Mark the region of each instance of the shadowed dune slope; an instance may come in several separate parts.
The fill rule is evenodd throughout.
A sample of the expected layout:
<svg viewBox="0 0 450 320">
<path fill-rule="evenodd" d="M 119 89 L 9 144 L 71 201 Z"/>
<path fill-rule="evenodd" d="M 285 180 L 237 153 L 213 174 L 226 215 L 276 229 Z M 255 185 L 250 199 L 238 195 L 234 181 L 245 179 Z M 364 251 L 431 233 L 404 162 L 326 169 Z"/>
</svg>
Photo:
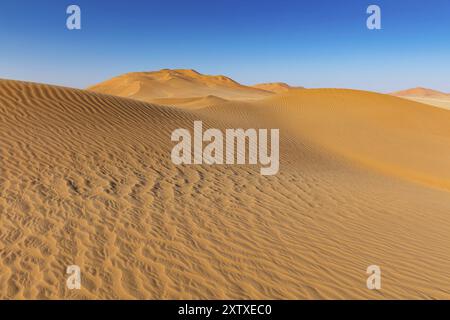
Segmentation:
<svg viewBox="0 0 450 320">
<path fill-rule="evenodd" d="M 187 110 L 159 106 L 137 101 L 84 91 L 12 81 L 0 81 L 0 298 L 163 298 L 251 298 L 255 299 L 282 298 L 450 298 L 450 252 L 450 199 L 449 186 L 450 112 L 389 96 L 351 90 L 299 90 L 258 102 L 225 102 L 215 107 Z M 170 133 L 176 128 L 192 128 L 193 120 L 203 120 L 205 128 L 280 128 L 280 173 L 274 176 L 260 176 L 258 166 L 174 166 L 170 159 Z M 374 264 L 382 268 L 382 291 L 371 291 L 366 288 L 366 267 Z M 66 266 L 78 264 L 82 271 L 82 290 L 66 289 Z"/>
</svg>

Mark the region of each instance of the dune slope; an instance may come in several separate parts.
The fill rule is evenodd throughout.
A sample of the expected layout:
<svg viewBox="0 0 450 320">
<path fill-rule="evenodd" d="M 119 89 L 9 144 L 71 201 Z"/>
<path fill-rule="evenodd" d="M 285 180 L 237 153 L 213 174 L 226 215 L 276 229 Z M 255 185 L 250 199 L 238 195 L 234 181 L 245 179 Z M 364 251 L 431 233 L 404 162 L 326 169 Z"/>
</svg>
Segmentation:
<svg viewBox="0 0 450 320">
<path fill-rule="evenodd" d="M 183 110 L 79 90 L 11 81 L 0 81 L 0 298 L 124 298 L 128 299 L 211 298 L 295 299 L 328 298 L 450 298 L 450 254 L 448 248 L 450 242 L 449 143 L 450 112 L 389 96 L 350 90 L 299 90 L 258 102 L 226 102 L 210 108 Z M 280 128 L 281 169 L 277 176 L 260 176 L 258 166 L 174 166 L 170 159 L 170 133 L 177 128 L 192 128 L 193 120 L 203 120 L 205 128 Z M 374 264 L 382 268 L 382 291 L 371 291 L 366 288 L 366 267 Z M 82 271 L 82 290 L 66 289 L 66 266 L 78 264 Z"/>
<path fill-rule="evenodd" d="M 418 88 L 409 89 L 392 93 L 392 95 L 405 98 L 414 101 L 434 106 L 446 109 L 450 109 L 450 94 L 449 94 L 434 90 L 420 87 L 416 87 Z"/>
<path fill-rule="evenodd" d="M 268 91 L 275 93 L 284 93 L 292 89 L 299 89 L 299 87 L 292 87 L 289 85 L 285 83 L 281 82 L 276 82 L 272 83 L 263 83 L 255 85 L 252 87 Z"/>
<path fill-rule="evenodd" d="M 264 98 L 274 93 L 268 91 L 243 85 L 227 77 L 220 75 L 217 76 L 205 75 L 190 69 L 163 69 L 163 70 L 152 72 L 139 72 L 124 74 L 88 88 L 88 90 L 96 92 L 131 98 L 147 102 L 158 103 L 163 99 L 168 100 L 164 103 L 170 103 L 174 105 L 185 104 L 185 99 L 190 99 L 195 98 L 200 100 L 196 104 L 203 103 L 202 106 L 209 106 L 211 96 L 217 99 L 236 100 L 247 100 Z M 207 99 L 202 101 L 200 99 Z"/>
</svg>

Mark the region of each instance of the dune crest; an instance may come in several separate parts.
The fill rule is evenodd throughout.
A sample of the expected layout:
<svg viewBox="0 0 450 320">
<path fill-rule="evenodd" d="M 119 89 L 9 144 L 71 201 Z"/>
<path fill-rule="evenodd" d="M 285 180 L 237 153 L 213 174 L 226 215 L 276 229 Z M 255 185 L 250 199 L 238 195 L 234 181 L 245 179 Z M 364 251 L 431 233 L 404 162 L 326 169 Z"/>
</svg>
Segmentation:
<svg viewBox="0 0 450 320">
<path fill-rule="evenodd" d="M 181 99 L 206 99 L 203 103 L 209 104 L 212 96 L 227 100 L 245 100 L 260 99 L 269 96 L 274 93 L 267 91 L 243 85 L 227 77 L 220 75 L 216 76 L 204 75 L 194 70 L 188 69 L 163 69 L 163 70 L 152 72 L 138 72 L 125 74 L 111 79 L 99 84 L 90 87 L 88 90 L 96 92 L 131 98 L 148 102 L 161 102 L 161 99 L 171 99 L 173 104 L 180 102 L 181 106 L 186 103 Z M 200 105 L 202 101 L 197 101 L 197 105 Z"/>
<path fill-rule="evenodd" d="M 434 106 L 446 109 L 450 109 L 450 92 L 449 94 L 435 90 L 419 87 L 415 88 L 391 93 L 392 95 L 408 99 L 414 101 Z"/>
</svg>

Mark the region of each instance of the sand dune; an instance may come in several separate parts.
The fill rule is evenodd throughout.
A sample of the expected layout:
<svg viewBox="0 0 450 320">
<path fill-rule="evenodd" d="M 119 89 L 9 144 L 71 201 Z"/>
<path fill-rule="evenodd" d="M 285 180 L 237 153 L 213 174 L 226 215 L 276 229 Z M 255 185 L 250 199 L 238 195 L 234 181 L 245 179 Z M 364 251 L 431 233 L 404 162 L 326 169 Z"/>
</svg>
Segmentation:
<svg viewBox="0 0 450 320">
<path fill-rule="evenodd" d="M 421 87 L 417 87 L 415 88 L 409 89 L 392 93 L 392 95 L 404 97 L 412 97 L 431 98 L 435 98 L 437 99 L 442 98 L 446 98 L 450 97 L 450 94 L 448 94 L 435 90 Z"/>
<path fill-rule="evenodd" d="M 293 87 L 285 83 L 281 82 L 274 82 L 272 83 L 263 83 L 252 86 L 252 87 L 275 93 L 284 93 L 290 90 L 295 89 L 301 89 L 304 87 Z"/>
<path fill-rule="evenodd" d="M 434 90 L 420 87 L 411 89 L 405 90 L 392 93 L 392 95 L 405 98 L 414 101 L 446 109 L 450 109 L 450 94 L 449 94 Z"/>
<path fill-rule="evenodd" d="M 213 96 L 217 98 L 229 100 L 247 100 L 258 99 L 269 96 L 274 93 L 268 91 L 239 84 L 235 81 L 227 77 L 221 75 L 217 76 L 203 75 L 194 70 L 188 69 L 165 69 L 155 72 L 142 72 L 130 73 L 119 76 L 88 88 L 88 90 L 96 92 L 131 98 L 153 103 L 162 99 L 169 99 L 172 104 L 180 103 L 185 104 L 184 99 L 196 99 Z M 196 104 L 198 106 L 203 102 L 202 106 L 208 106 L 211 99 L 204 101 L 198 100 Z"/>
<path fill-rule="evenodd" d="M 212 106 L 224 103 L 230 101 L 213 95 L 209 95 L 205 97 L 178 98 L 170 98 L 152 99 L 151 102 L 155 104 L 161 105 L 174 106 L 180 107 L 184 109 L 195 109 Z"/>
<path fill-rule="evenodd" d="M 259 101 L 225 102 L 206 108 L 172 108 L 86 91 L 12 81 L 0 81 L 0 298 L 119 298 L 131 299 L 208 298 L 298 299 L 325 298 L 450 298 L 450 120 L 450 112 L 391 96 L 353 90 L 294 90 Z M 192 128 L 193 120 L 202 120 L 206 128 L 280 128 L 280 173 L 274 176 L 260 176 L 258 166 L 174 166 L 170 158 L 170 132 L 177 128 Z M 371 291 L 366 288 L 366 267 L 373 264 L 382 267 L 382 291 Z M 82 271 L 82 290 L 66 289 L 66 266 L 78 264 Z M 116 86 L 122 95 L 133 96 L 143 94 L 132 80 L 129 87 Z M 168 94 L 158 98 L 174 98 Z"/>
<path fill-rule="evenodd" d="M 430 105 L 441 108 L 450 110 L 450 97 L 447 99 L 424 98 L 416 97 L 408 97 L 407 99 L 421 103 Z"/>
</svg>

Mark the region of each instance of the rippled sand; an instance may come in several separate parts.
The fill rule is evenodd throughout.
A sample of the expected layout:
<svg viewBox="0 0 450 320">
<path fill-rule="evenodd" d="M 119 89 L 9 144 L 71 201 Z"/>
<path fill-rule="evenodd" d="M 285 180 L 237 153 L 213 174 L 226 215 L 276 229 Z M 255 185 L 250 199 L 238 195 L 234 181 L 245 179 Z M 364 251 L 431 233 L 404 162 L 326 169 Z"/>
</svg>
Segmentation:
<svg viewBox="0 0 450 320">
<path fill-rule="evenodd" d="M 54 299 L 60 298 L 187 299 L 227 299 L 422 298 L 450 298 L 450 112 L 391 96 L 352 90 L 296 90 L 251 102 L 219 102 L 215 107 L 199 109 L 178 109 L 79 90 L 11 81 L 0 81 L 0 297 L 16 299 L 31 298 Z M 280 174 L 273 176 L 260 176 L 258 166 L 174 166 L 170 158 L 170 133 L 177 128 L 192 128 L 193 120 L 202 120 L 206 128 L 280 128 Z M 366 268 L 374 263 L 382 269 L 382 290 L 373 292 L 366 288 Z M 66 266 L 79 264 L 82 274 L 82 290 L 66 289 Z"/>
</svg>

